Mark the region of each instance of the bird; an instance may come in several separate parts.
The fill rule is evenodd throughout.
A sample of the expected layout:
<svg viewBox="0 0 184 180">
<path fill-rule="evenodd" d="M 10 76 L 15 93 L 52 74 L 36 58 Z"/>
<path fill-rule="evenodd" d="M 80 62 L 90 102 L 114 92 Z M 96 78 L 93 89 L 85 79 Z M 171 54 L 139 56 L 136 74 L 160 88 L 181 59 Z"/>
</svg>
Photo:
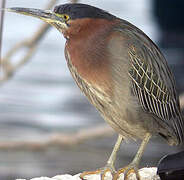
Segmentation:
<svg viewBox="0 0 184 180">
<path fill-rule="evenodd" d="M 157 135 L 165 139 L 169 145 L 182 145 L 184 140 L 184 121 L 182 116 L 174 77 L 170 69 L 164 56 L 154 42 L 141 30 L 129 22 L 99 8 L 87 4 L 77 3 L 68 3 L 59 5 L 52 10 L 44 10 L 31 8 L 15 7 L 6 9 L 9 11 L 39 18 L 53 26 L 63 35 L 66 40 L 65 49 L 65 55 L 68 67 L 75 82 L 93 106 L 98 110 L 105 121 L 119 134 L 113 150 L 104 168 L 101 168 L 95 171 L 83 172 L 80 177 L 84 179 L 87 174 L 99 173 L 104 180 L 107 170 L 112 173 L 114 178 L 117 179 L 121 173 L 124 173 L 126 179 L 132 170 L 136 175 L 137 179 L 141 179 L 138 170 L 140 161 L 147 144 L 152 136 Z M 140 146 L 133 160 L 125 167 L 116 171 L 114 165 L 117 153 L 123 140 L 127 139 L 142 140 Z"/>
</svg>

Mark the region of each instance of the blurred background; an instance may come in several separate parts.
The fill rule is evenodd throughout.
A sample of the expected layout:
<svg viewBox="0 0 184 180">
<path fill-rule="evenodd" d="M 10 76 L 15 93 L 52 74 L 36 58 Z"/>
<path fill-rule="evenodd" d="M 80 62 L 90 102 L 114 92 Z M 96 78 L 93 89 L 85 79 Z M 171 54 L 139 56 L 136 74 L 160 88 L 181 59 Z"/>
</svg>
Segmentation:
<svg viewBox="0 0 184 180">
<path fill-rule="evenodd" d="M 104 121 L 94 107 L 91 106 L 75 84 L 68 70 L 64 56 L 64 50 L 65 40 L 59 32 L 51 27 L 41 40 L 32 44 L 22 43 L 28 47 L 24 47 L 11 56 L 11 64 L 16 65 L 29 49 L 35 47 L 34 55 L 28 61 L 18 68 L 16 72 L 12 73 L 13 69 L 7 58 L 12 54 L 7 52 L 16 44 L 23 41 L 28 40 L 36 33 L 42 24 L 40 20 L 34 18 L 12 13 L 5 13 L 4 21 L 1 62 L 0 101 L 0 180 L 12 180 L 16 178 L 31 178 L 39 176 L 54 176 L 58 174 L 68 173 L 73 174 L 86 170 L 93 170 L 104 166 L 111 152 L 117 137 L 117 134 L 107 127 Z M 141 29 L 159 46 L 166 57 L 176 77 L 178 91 L 181 95 L 184 90 L 184 28 L 183 13 L 184 3 L 180 0 L 161 0 L 92 0 L 80 1 L 106 10 L 119 17 L 129 21 Z M 163 155 L 176 152 L 181 150 L 181 148 L 175 147 L 170 147 L 161 139 L 157 137 L 153 137 L 144 154 L 141 167 L 152 166 L 156 166 L 159 160 Z M 116 163 L 117 168 L 122 167 L 130 162 L 136 152 L 140 141 L 135 142 L 131 141 L 122 144 Z M 27 1 L 23 0 L 16 1 L 6 0 L 6 7 L 28 7 L 44 9 L 51 0 L 40 1 L 36 0 L 31 0 Z M 66 3 L 66 0 L 58 0 L 56 4 Z M 79 137 L 79 141 L 75 138 Z"/>
</svg>

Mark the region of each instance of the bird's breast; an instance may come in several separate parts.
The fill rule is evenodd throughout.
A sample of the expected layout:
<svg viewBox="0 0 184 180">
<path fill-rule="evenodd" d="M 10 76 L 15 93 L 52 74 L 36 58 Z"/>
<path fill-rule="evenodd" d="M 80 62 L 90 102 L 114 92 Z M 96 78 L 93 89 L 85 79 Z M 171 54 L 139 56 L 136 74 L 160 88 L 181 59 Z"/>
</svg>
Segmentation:
<svg viewBox="0 0 184 180">
<path fill-rule="evenodd" d="M 81 42 L 81 40 L 76 40 L 71 42 L 67 42 L 65 48 L 65 54 L 68 64 L 71 73 L 74 73 L 86 82 L 90 86 L 100 90 L 100 91 L 105 93 L 111 95 L 113 90 L 109 64 L 108 58 L 106 56 L 105 48 L 103 44 L 103 42 L 98 42 L 94 43 L 97 45 L 93 46 L 92 47 L 90 40 L 86 42 L 86 41 Z M 79 80 L 74 77 L 74 78 L 77 82 Z"/>
<path fill-rule="evenodd" d="M 71 74 L 78 86 L 81 90 L 87 97 L 92 104 L 101 112 L 103 112 L 105 104 L 107 103 L 107 104 L 111 102 L 111 97 L 107 87 L 103 87 L 105 86 L 101 84 L 103 83 L 98 82 L 97 78 L 94 77 L 95 72 L 93 72 L 93 73 L 88 70 L 89 75 L 85 74 L 88 72 L 83 72 L 82 69 L 75 65 L 71 59 L 70 53 L 65 49 L 65 54 L 69 70 L 70 70 Z M 90 73 L 92 73 L 91 75 L 90 77 Z"/>
</svg>

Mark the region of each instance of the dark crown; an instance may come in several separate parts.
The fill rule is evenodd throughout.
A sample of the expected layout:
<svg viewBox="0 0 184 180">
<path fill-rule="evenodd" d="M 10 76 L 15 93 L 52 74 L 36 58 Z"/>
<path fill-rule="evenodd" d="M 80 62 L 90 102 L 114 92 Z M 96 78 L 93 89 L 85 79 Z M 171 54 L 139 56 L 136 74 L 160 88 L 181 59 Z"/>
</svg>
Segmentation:
<svg viewBox="0 0 184 180">
<path fill-rule="evenodd" d="M 69 15 L 71 19 L 89 18 L 99 18 L 111 20 L 115 19 L 116 17 L 107 12 L 103 10 L 86 4 L 76 3 L 69 3 L 61 5 L 55 7 L 54 10 L 55 13 L 62 14 L 67 14 Z"/>
</svg>

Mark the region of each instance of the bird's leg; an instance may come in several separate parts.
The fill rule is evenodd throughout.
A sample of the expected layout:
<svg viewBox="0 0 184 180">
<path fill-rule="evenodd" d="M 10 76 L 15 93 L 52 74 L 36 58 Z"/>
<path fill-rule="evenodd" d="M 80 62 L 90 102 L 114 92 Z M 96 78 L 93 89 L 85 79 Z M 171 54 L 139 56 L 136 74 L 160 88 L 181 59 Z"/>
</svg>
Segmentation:
<svg viewBox="0 0 184 180">
<path fill-rule="evenodd" d="M 115 172 L 114 164 L 116 159 L 117 153 L 119 151 L 121 143 L 123 139 L 123 136 L 119 134 L 118 138 L 111 154 L 109 158 L 105 167 L 108 169 L 108 168 L 111 169 L 111 172 Z"/>
<path fill-rule="evenodd" d="M 136 154 L 132 162 L 127 166 L 119 170 L 118 171 L 115 175 L 113 179 L 116 180 L 114 179 L 118 179 L 119 175 L 122 173 L 124 173 L 124 179 L 126 180 L 129 174 L 133 172 L 137 175 L 136 176 L 137 180 L 140 180 L 140 177 L 138 171 L 138 167 L 142 156 L 145 148 L 148 143 L 150 138 L 151 138 L 151 134 L 149 133 L 147 133 L 142 142 L 139 148 L 139 149 Z"/>
<path fill-rule="evenodd" d="M 117 153 L 120 147 L 121 143 L 123 139 L 122 135 L 119 134 L 118 138 L 111 154 L 110 157 L 107 162 L 106 166 L 95 171 L 83 172 L 80 176 L 81 179 L 86 179 L 84 178 L 86 175 L 99 174 L 101 175 L 101 179 L 103 180 L 105 176 L 106 172 L 110 171 L 113 175 L 116 172 L 114 166 L 114 161 L 115 163 Z"/>
</svg>

